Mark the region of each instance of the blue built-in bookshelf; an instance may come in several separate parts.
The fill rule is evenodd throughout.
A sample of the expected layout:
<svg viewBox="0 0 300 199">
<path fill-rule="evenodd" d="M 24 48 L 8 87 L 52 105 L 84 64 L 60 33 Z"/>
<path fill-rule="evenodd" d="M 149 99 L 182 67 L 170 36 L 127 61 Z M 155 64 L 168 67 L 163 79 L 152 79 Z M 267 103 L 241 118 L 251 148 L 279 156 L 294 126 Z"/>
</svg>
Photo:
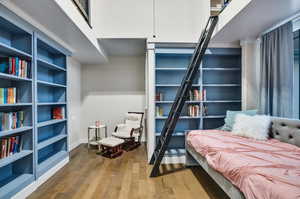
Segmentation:
<svg viewBox="0 0 300 199">
<path fill-rule="evenodd" d="M 52 41 L 48 40 L 33 29 L 30 31 L 21 28 L 0 15 L 0 88 L 16 88 L 15 93 L 10 93 L 0 90 L 0 199 L 10 198 L 28 185 L 32 183 L 47 171 L 68 156 L 67 139 L 67 105 L 66 101 L 67 91 L 67 72 L 66 55 L 59 50 L 60 48 L 54 46 Z M 4 128 L 4 123 L 8 121 L 1 113 L 15 113 L 18 112 L 16 125 L 9 124 Z M 63 107 L 64 113 L 62 118 L 53 119 L 53 108 Z M 11 101 L 1 101 L 5 92 L 4 97 L 10 96 L 10 99 L 15 97 L 15 102 Z M 14 144 L 7 145 L 8 141 Z M 4 151 L 3 144 L 7 147 Z"/>
<path fill-rule="evenodd" d="M 64 113 L 67 109 L 66 104 L 67 88 L 66 79 L 67 75 L 66 70 L 66 56 L 58 50 L 48 44 L 38 37 L 37 38 L 37 62 L 36 83 L 37 93 L 36 98 L 37 122 L 36 129 L 37 137 L 36 135 L 37 165 L 37 175 L 38 177 L 42 175 L 60 161 L 68 156 L 67 143 L 67 123 L 66 112 L 62 118 L 58 119 L 53 119 L 53 108 L 61 108 Z"/>
<path fill-rule="evenodd" d="M 193 91 L 189 94 L 188 99 L 184 107 L 176 127 L 168 149 L 165 155 L 168 157 L 185 155 L 185 133 L 191 130 L 202 129 L 214 129 L 223 125 L 225 116 L 227 110 L 241 110 L 241 50 L 238 48 L 209 48 L 206 53 L 195 80 L 193 83 Z M 186 71 L 193 52 L 193 48 L 155 48 L 155 91 L 156 95 L 155 104 L 156 108 L 155 113 L 155 129 L 156 141 L 158 140 L 165 122 L 175 98 L 176 93 L 180 85 Z"/>
</svg>

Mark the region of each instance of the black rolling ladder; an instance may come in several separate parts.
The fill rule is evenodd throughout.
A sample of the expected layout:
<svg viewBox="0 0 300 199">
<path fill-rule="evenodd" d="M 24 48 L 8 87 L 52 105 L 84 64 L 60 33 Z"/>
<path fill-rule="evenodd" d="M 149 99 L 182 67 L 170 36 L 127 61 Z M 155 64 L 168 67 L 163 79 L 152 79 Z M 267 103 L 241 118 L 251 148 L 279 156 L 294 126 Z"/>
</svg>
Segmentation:
<svg viewBox="0 0 300 199">
<path fill-rule="evenodd" d="M 195 78 L 201 62 L 202 62 L 203 57 L 207 48 L 215 28 L 218 21 L 218 16 L 211 16 L 208 21 L 205 28 L 200 37 L 190 62 L 186 73 L 181 83 L 181 85 L 177 92 L 174 102 L 170 111 L 167 119 L 162 130 L 161 135 L 158 141 L 154 152 L 150 161 L 150 164 L 154 164 L 150 177 L 155 177 L 159 175 L 159 167 L 166 151 L 171 138 L 184 105 L 187 99 L 188 94 L 192 87 L 192 84 Z"/>
</svg>

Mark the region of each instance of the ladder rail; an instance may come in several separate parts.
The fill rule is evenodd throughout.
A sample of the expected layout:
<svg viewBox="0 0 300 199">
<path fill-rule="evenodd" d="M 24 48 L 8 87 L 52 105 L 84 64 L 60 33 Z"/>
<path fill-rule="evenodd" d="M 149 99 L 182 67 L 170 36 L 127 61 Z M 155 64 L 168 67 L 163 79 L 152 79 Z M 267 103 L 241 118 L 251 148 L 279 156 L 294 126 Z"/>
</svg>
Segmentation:
<svg viewBox="0 0 300 199">
<path fill-rule="evenodd" d="M 167 119 L 162 130 L 162 132 L 157 144 L 154 152 L 151 158 L 150 164 L 154 164 L 153 168 L 151 172 L 150 177 L 158 176 L 159 171 L 159 167 L 169 143 L 179 118 L 184 105 L 187 99 L 188 93 L 192 87 L 192 83 L 195 78 L 200 65 L 214 30 L 218 21 L 218 16 L 211 16 L 208 21 L 203 32 L 202 32 L 197 44 L 189 65 L 187 72 L 185 74 L 180 87 L 177 92 L 174 103 L 173 103 Z"/>
<path fill-rule="evenodd" d="M 197 52 L 194 52 L 192 57 L 190 63 L 195 62 L 193 61 L 197 58 L 196 55 L 197 55 L 199 50 L 200 50 L 199 46 L 203 43 L 205 34 L 206 34 L 206 30 L 209 25 L 210 21 L 209 19 L 208 22 L 206 24 L 205 28 L 202 32 L 201 35 L 198 40 L 195 50 Z M 168 124 L 173 117 L 174 109 L 176 108 L 175 105 L 176 104 L 174 100 L 174 102 L 171 107 L 167 120 L 164 122 Z M 191 72 L 191 67 L 188 67 L 187 74 L 186 72 L 181 83 L 180 89 L 182 89 L 182 87 L 186 78 Z M 166 132 L 168 131 L 165 129 L 169 127 L 165 125 L 164 126 L 161 132 L 162 132 L 160 136 L 165 136 Z M 175 99 L 178 99 L 179 94 L 183 91 L 178 91 L 176 94 Z M 150 164 L 153 164 L 154 160 L 154 155 L 153 155 L 150 161 Z M 161 142 L 158 142 L 157 145 L 161 146 Z"/>
</svg>

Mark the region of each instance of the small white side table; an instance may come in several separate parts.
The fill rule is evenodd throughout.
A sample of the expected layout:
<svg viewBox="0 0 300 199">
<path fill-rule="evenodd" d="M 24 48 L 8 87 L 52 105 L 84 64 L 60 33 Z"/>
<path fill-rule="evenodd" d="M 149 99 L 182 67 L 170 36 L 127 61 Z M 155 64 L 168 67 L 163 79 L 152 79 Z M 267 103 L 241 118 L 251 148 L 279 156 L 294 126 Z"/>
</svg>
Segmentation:
<svg viewBox="0 0 300 199">
<path fill-rule="evenodd" d="M 104 129 L 105 131 L 105 137 L 107 137 L 107 126 L 105 125 L 100 125 L 98 126 L 89 126 L 88 129 L 88 148 L 90 148 L 90 145 L 98 145 L 99 143 L 100 138 L 101 140 L 101 129 Z M 92 131 L 93 129 L 94 130 L 95 136 L 91 138 L 90 134 Z"/>
</svg>

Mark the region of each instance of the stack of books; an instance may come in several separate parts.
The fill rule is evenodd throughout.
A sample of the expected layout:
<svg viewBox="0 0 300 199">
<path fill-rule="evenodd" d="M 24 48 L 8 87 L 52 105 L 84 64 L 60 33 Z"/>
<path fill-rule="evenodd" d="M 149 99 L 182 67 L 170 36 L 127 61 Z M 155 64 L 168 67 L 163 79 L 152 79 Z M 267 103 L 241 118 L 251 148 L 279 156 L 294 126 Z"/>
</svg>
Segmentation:
<svg viewBox="0 0 300 199">
<path fill-rule="evenodd" d="M 189 93 L 189 100 L 192 101 L 206 101 L 206 89 L 203 89 L 202 92 L 198 89 L 193 89 L 195 90 L 191 90 Z"/>
<path fill-rule="evenodd" d="M 163 93 L 159 92 L 157 93 L 156 94 L 156 101 L 163 101 Z"/>
<path fill-rule="evenodd" d="M 156 116 L 160 117 L 163 116 L 163 108 L 158 106 L 156 106 Z"/>
<path fill-rule="evenodd" d="M 65 117 L 65 107 L 56 107 L 52 108 L 52 119 L 64 119 Z"/>
<path fill-rule="evenodd" d="M 24 126 L 24 111 L 19 111 L 17 112 L 0 112 L 0 122 L 1 120 L 0 126 L 0 130 L 3 131 L 10 130 L 22 127 Z"/>
<path fill-rule="evenodd" d="M 199 116 L 200 114 L 200 106 L 198 105 L 189 105 L 188 108 L 188 116 L 195 117 Z"/>
<path fill-rule="evenodd" d="M 16 88 L 0 88 L 0 104 L 12 104 L 16 103 Z"/>
<path fill-rule="evenodd" d="M 0 139 L 0 159 L 8 157 L 12 155 L 21 151 L 23 147 L 22 145 L 23 145 L 21 140 L 21 136 L 16 136 L 12 137 Z"/>
<path fill-rule="evenodd" d="M 25 60 L 23 60 L 17 57 L 3 57 L 5 58 L 0 58 L 0 72 L 13 75 L 24 78 L 31 78 L 31 62 L 29 62 Z"/>
</svg>

